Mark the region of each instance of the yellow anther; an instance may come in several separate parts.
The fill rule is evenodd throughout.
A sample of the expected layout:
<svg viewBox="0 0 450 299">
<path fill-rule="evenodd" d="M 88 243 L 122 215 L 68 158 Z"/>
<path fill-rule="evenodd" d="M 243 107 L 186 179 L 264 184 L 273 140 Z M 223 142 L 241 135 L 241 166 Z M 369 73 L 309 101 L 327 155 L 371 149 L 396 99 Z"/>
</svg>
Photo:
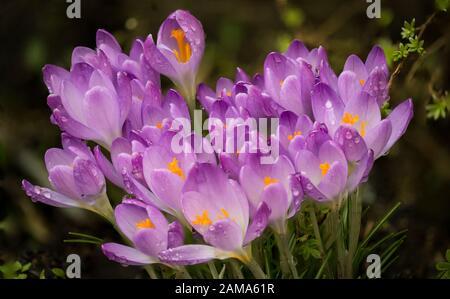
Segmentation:
<svg viewBox="0 0 450 299">
<path fill-rule="evenodd" d="M 278 179 L 272 178 L 269 176 L 265 176 L 264 179 L 264 185 L 267 186 L 273 183 L 277 183 L 278 181 Z"/>
<path fill-rule="evenodd" d="M 232 94 L 232 92 L 231 91 L 227 91 L 226 94 L 229 98 Z"/>
<path fill-rule="evenodd" d="M 178 49 L 173 49 L 173 52 L 176 57 L 177 61 L 181 63 L 187 63 L 189 60 L 191 56 L 191 48 L 188 42 L 186 42 L 185 38 L 185 34 L 183 30 L 181 29 L 175 29 L 171 31 L 171 37 L 175 39 L 177 43 Z"/>
<path fill-rule="evenodd" d="M 136 228 L 141 229 L 150 229 L 155 228 L 155 226 L 152 221 L 148 218 L 145 219 L 135 224 Z"/>
<path fill-rule="evenodd" d="M 204 210 L 202 215 L 196 215 L 196 217 L 194 221 L 192 221 L 192 224 L 195 225 L 211 225 L 212 223 L 212 222 L 208 215 L 208 210 Z"/>
<path fill-rule="evenodd" d="M 162 122 L 157 122 L 155 126 L 157 127 L 155 128 L 161 129 L 162 127 Z"/>
<path fill-rule="evenodd" d="M 178 160 L 174 157 L 172 161 L 168 163 L 168 170 L 184 179 L 185 177 L 183 170 L 179 167 L 178 162 Z"/>
<path fill-rule="evenodd" d="M 321 163 L 319 166 L 319 167 L 321 170 L 322 176 L 325 176 L 329 170 L 330 168 L 330 164 L 328 163 Z"/>
<path fill-rule="evenodd" d="M 365 80 L 364 79 L 360 79 L 359 82 L 361 86 L 364 86 L 365 82 Z"/>
<path fill-rule="evenodd" d="M 343 123 L 353 125 L 359 121 L 359 117 L 358 114 L 353 115 L 347 112 L 345 112 L 343 117 L 342 120 Z"/>
<path fill-rule="evenodd" d="M 289 141 L 293 140 L 295 136 L 299 136 L 303 133 L 300 131 L 296 131 L 292 134 L 288 135 L 288 137 L 287 137 Z"/>
<path fill-rule="evenodd" d="M 360 135 L 363 137 L 365 137 L 366 133 L 366 123 L 365 121 L 361 121 Z"/>
</svg>

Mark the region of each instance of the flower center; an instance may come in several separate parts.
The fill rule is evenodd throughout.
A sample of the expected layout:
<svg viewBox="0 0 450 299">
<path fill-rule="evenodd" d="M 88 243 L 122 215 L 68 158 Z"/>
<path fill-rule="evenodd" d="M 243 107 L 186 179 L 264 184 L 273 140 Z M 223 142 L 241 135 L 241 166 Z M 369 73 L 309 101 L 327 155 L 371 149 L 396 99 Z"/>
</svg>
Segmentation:
<svg viewBox="0 0 450 299">
<path fill-rule="evenodd" d="M 211 225 L 212 223 L 212 222 L 208 215 L 208 210 L 204 210 L 202 215 L 196 215 L 196 217 L 194 221 L 192 221 L 192 224 L 197 225 Z"/>
<path fill-rule="evenodd" d="M 299 136 L 303 133 L 300 131 L 296 131 L 292 134 L 288 135 L 288 137 L 287 137 L 289 141 L 293 140 L 295 136 Z"/>
<path fill-rule="evenodd" d="M 365 80 L 364 79 L 360 79 L 359 82 L 361 86 L 364 86 L 365 82 Z"/>
<path fill-rule="evenodd" d="M 359 117 L 358 114 L 352 115 L 351 113 L 345 112 L 343 118 L 342 117 L 342 122 L 346 124 L 353 125 L 359 121 Z"/>
<path fill-rule="evenodd" d="M 175 29 L 171 31 L 171 37 L 175 39 L 177 43 L 178 49 L 179 50 L 175 49 L 172 50 L 178 62 L 183 63 L 187 63 L 189 60 L 191 56 L 191 48 L 188 42 L 186 42 L 185 38 L 185 34 L 183 30 L 181 29 Z"/>
<path fill-rule="evenodd" d="M 145 219 L 135 224 L 136 228 L 141 229 L 150 229 L 155 228 L 155 226 L 152 221 L 148 218 Z"/>
<path fill-rule="evenodd" d="M 279 180 L 275 178 L 271 178 L 270 176 L 265 176 L 264 179 L 264 185 L 267 186 L 273 183 L 277 183 Z"/>
<path fill-rule="evenodd" d="M 325 163 L 321 163 L 319 166 L 320 170 L 321 170 L 322 176 L 325 176 L 328 172 L 330 168 L 330 164 L 326 162 Z"/>
<path fill-rule="evenodd" d="M 178 160 L 174 157 L 172 161 L 168 163 L 168 170 L 184 179 L 185 177 L 183 170 L 179 167 L 178 162 Z"/>
<path fill-rule="evenodd" d="M 161 129 L 162 127 L 162 122 L 157 122 L 155 126 L 157 127 L 155 128 Z"/>
</svg>

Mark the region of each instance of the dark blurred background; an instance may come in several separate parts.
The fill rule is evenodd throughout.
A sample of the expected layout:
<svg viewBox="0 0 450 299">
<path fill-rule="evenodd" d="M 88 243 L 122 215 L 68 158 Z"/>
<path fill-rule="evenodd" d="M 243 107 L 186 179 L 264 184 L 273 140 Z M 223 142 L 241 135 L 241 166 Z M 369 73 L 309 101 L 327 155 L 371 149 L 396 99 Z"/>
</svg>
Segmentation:
<svg viewBox="0 0 450 299">
<path fill-rule="evenodd" d="M 34 277 L 43 269 L 64 267 L 67 254 L 76 252 L 82 256 L 82 277 L 138 277 L 143 274 L 138 269 L 121 267 L 106 260 L 94 245 L 62 243 L 69 231 L 84 232 L 107 238 L 115 238 L 115 233 L 97 217 L 87 212 L 72 210 L 63 210 L 31 203 L 20 188 L 21 179 L 25 177 L 37 184 L 48 185 L 46 171 L 43 164 L 43 154 L 48 147 L 60 147 L 59 130 L 49 122 L 50 111 L 46 105 L 47 90 L 42 80 L 41 70 L 44 64 L 55 64 L 68 68 L 72 49 L 80 45 L 94 47 L 96 29 L 103 28 L 113 33 L 127 52 L 134 37 L 156 34 L 160 24 L 173 10 L 181 8 L 190 10 L 203 24 L 206 35 L 206 50 L 199 78 L 213 86 L 219 76 L 234 77 L 235 67 L 240 66 L 250 73 L 261 72 L 265 56 L 271 51 L 283 51 L 294 37 L 302 40 L 310 49 L 322 45 L 327 48 L 331 63 L 336 72 L 340 72 L 347 56 L 356 52 L 363 60 L 374 43 L 382 45 L 391 61 L 393 51 L 400 40 L 400 33 L 404 20 L 416 19 L 416 24 L 421 25 L 435 10 L 434 1 L 381 1 L 381 19 L 369 19 L 366 15 L 366 0 L 337 1 L 235 0 L 156 1 L 148 0 L 120 1 L 116 0 L 94 1 L 81 0 L 81 19 L 69 19 L 66 15 L 67 2 L 63 0 L 43 1 L 1 1 L 0 8 L 0 250 L 0 264 L 12 261 L 33 262 Z M 370 208 L 365 223 L 366 229 L 398 201 L 403 203 L 385 231 L 408 228 L 408 237 L 399 250 L 399 258 L 384 277 L 436 277 L 435 263 L 441 260 L 450 242 L 450 121 L 447 116 L 435 120 L 427 117 L 426 106 L 445 94 L 449 88 L 449 14 L 442 12 L 437 14 L 424 33 L 426 54 L 420 58 L 413 55 L 407 59 L 391 90 L 391 107 L 412 96 L 415 106 L 415 115 L 405 135 L 391 151 L 389 155 L 377 161 L 365 190 L 365 201 Z"/>
</svg>

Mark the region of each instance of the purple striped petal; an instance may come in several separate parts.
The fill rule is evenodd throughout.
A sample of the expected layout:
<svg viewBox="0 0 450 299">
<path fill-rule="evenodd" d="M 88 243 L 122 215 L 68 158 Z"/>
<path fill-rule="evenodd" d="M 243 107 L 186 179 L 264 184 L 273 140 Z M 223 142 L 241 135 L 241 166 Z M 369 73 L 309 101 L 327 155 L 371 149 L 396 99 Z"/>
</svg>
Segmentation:
<svg viewBox="0 0 450 299">
<path fill-rule="evenodd" d="M 134 248 L 116 243 L 106 243 L 102 245 L 102 250 L 106 257 L 111 260 L 119 263 L 123 265 L 136 265 L 138 266 L 151 264 L 159 262 L 158 260 L 146 255 L 138 250 L 134 249 Z"/>
</svg>

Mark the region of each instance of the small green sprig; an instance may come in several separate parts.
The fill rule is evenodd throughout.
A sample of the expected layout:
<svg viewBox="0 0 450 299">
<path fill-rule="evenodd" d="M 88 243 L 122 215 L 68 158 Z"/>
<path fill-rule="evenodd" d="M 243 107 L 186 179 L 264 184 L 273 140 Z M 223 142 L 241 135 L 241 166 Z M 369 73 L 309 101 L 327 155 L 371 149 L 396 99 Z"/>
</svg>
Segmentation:
<svg viewBox="0 0 450 299">
<path fill-rule="evenodd" d="M 1 272 L 3 278 L 6 279 L 25 279 L 28 277 L 27 273 L 31 267 L 31 263 L 28 263 L 24 265 L 18 261 L 14 261 L 16 262 L 5 263 L 7 264 L 0 265 L 0 274 Z"/>
<path fill-rule="evenodd" d="M 417 30 L 415 22 L 415 18 L 410 21 L 411 22 L 405 21 L 401 32 L 401 36 L 404 42 L 400 42 L 398 49 L 394 51 L 393 56 L 393 60 L 396 61 L 407 58 L 409 54 L 414 53 L 421 55 L 425 54 L 425 51 L 423 46 L 425 41 L 420 38 L 420 34 L 416 34 Z"/>
<path fill-rule="evenodd" d="M 445 257 L 445 261 L 438 262 L 436 265 L 436 269 L 440 272 L 438 275 L 439 278 L 444 279 L 450 279 L 450 249 L 447 249 Z"/>
<path fill-rule="evenodd" d="M 446 118 L 447 114 L 450 110 L 450 95 L 446 91 L 443 96 L 439 97 L 435 96 L 433 96 L 433 103 L 426 105 L 427 117 L 427 118 L 431 118 L 435 120 L 442 119 Z"/>
</svg>

